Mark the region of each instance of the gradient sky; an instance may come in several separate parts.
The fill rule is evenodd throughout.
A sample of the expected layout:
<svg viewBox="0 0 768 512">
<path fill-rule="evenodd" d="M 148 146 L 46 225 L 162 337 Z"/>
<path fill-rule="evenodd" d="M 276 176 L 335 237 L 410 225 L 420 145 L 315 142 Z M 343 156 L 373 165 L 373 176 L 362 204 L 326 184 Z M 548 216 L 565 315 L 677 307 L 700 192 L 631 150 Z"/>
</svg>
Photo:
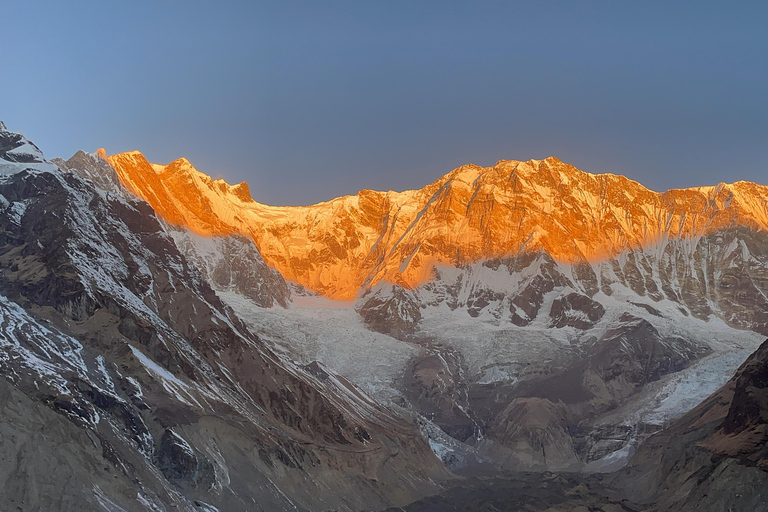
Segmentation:
<svg viewBox="0 0 768 512">
<path fill-rule="evenodd" d="M 747 180 L 768 184 L 768 2 L 417 2 L 413 1 L 349 2 L 142 2 L 6 2 L 2 10 L 3 65 L 0 74 L 0 120 L 34 140 L 50 158 L 105 147 L 110 154 L 138 148 L 153 162 L 166 163 L 183 155 L 204 172 L 231 182 L 248 181 L 255 199 L 268 204 L 308 204 L 367 188 L 380 190 L 419 188 L 464 163 L 491 165 L 498 160 L 557 157 L 587 171 L 623 174 L 657 190 Z"/>
</svg>

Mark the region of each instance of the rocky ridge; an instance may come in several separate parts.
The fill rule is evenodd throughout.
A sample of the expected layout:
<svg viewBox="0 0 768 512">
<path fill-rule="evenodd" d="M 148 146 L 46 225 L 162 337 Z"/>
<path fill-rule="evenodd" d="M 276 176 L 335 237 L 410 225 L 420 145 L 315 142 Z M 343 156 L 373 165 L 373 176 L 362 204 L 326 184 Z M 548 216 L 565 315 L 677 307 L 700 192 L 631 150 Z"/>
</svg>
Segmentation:
<svg viewBox="0 0 768 512">
<path fill-rule="evenodd" d="M 638 451 L 625 468 L 609 478 L 608 483 L 637 503 L 651 505 L 654 511 L 703 510 L 710 511 L 749 510 L 760 511 L 768 510 L 768 496 L 765 490 L 768 483 L 768 469 L 765 446 L 768 423 L 768 402 L 765 390 L 768 386 L 768 340 L 748 358 L 729 382 L 697 407 L 664 431 L 651 437 Z"/>
<path fill-rule="evenodd" d="M 358 510 L 364 506 L 401 504 L 434 490 L 448 475 L 411 420 L 381 406 L 347 380 L 320 366 L 301 366 L 277 354 L 221 301 L 200 271 L 177 246 L 173 234 L 148 205 L 120 186 L 111 168 L 101 156 L 81 153 L 59 166 L 44 159 L 38 148 L 23 136 L 3 129 L 0 133 L 0 320 L 3 326 L 0 336 L 0 397 L 3 461 L 1 502 L 23 509 L 89 510 L 308 510 L 325 509 Z M 278 303 L 281 279 L 265 285 Z M 242 256 L 242 244 L 232 250 Z"/>
<path fill-rule="evenodd" d="M 270 207 L 251 200 L 246 183 L 231 186 L 222 180 L 212 180 L 183 158 L 165 166 L 149 163 L 138 151 L 108 157 L 124 185 L 149 202 L 167 222 L 207 235 L 238 233 L 252 237 L 267 263 L 287 278 L 323 295 L 335 298 L 352 298 L 382 281 L 412 288 L 431 280 L 433 267 L 447 266 L 459 267 L 481 261 L 543 251 L 558 262 L 579 265 L 604 262 L 628 251 L 648 250 L 660 255 L 684 243 L 693 248 L 701 237 L 740 225 L 756 232 L 768 229 L 768 187 L 744 182 L 656 193 L 619 175 L 592 175 L 553 158 L 525 162 L 501 161 L 492 167 L 462 166 L 422 189 L 402 192 L 367 191 L 306 207 Z"/>
</svg>

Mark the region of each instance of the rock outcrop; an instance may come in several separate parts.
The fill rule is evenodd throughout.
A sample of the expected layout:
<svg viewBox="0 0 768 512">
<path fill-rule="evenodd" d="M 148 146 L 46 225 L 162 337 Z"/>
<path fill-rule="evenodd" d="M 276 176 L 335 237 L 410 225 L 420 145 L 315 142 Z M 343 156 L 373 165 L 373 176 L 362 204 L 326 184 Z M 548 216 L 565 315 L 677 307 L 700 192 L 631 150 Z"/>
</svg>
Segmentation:
<svg viewBox="0 0 768 512">
<path fill-rule="evenodd" d="M 660 511 L 684 511 L 695 510 L 716 512 L 734 510 L 768 510 L 768 466 L 766 462 L 766 433 L 768 426 L 768 396 L 765 391 L 768 387 L 768 339 L 739 369 L 736 374 L 725 386 L 667 429 L 649 438 L 631 459 L 627 467 L 611 477 L 608 482 L 634 501 L 646 504 Z"/>
</svg>

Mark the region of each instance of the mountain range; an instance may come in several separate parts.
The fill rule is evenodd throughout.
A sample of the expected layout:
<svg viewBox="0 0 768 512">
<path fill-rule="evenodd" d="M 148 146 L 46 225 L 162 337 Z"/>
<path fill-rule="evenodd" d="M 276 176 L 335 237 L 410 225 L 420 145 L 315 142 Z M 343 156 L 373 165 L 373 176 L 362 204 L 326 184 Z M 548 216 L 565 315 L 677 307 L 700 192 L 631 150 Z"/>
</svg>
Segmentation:
<svg viewBox="0 0 768 512">
<path fill-rule="evenodd" d="M 395 506 L 413 510 L 766 510 L 765 419 L 768 415 L 765 338 L 768 334 L 768 187 L 745 182 L 656 193 L 620 175 L 586 173 L 558 160 L 501 161 L 492 167 L 462 166 L 418 191 L 363 192 L 311 206 L 275 207 L 254 202 L 248 186 L 211 179 L 183 158 L 166 165 L 152 164 L 138 151 L 108 156 L 104 150 L 48 161 L 31 140 L 0 125 L 0 305 L 1 429 L 2 502 L 26 510 L 377 510 Z"/>
<path fill-rule="evenodd" d="M 167 221 L 203 235 L 244 234 L 254 240 L 266 262 L 290 280 L 329 298 L 351 299 L 383 281 L 413 288 L 430 281 L 435 266 L 459 266 L 505 256 L 545 252 L 557 262 L 575 265 L 583 263 L 597 265 L 631 250 L 664 253 L 668 245 L 685 239 L 694 243 L 708 234 L 740 226 L 755 230 L 768 229 L 768 187 L 745 182 L 656 193 L 626 178 L 612 174 L 592 175 L 551 157 L 541 161 L 501 161 L 489 169 L 467 164 L 419 190 L 400 192 L 361 191 L 357 194 L 306 207 L 272 207 L 253 202 L 246 182 L 233 186 L 205 175 L 183 158 L 164 166 L 150 163 L 136 151 L 107 157 L 124 185 L 149 203 Z"/>
</svg>

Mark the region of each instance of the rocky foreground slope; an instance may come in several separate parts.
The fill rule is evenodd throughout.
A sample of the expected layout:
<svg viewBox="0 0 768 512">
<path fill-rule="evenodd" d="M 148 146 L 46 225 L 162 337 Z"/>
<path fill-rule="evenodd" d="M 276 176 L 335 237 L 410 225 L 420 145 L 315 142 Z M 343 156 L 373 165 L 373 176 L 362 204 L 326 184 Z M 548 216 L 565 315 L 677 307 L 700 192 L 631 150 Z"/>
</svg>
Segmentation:
<svg viewBox="0 0 768 512">
<path fill-rule="evenodd" d="M 610 483 L 635 502 L 652 505 L 658 511 L 697 510 L 713 511 L 746 510 L 763 511 L 768 509 L 768 340 L 739 368 L 735 376 L 723 387 L 667 430 L 652 437 L 639 449 L 626 468 L 609 479 Z"/>
<path fill-rule="evenodd" d="M 768 339 L 754 352 L 728 383 L 688 414 L 671 425 L 665 431 L 650 437 L 632 458 L 626 468 L 603 478 L 568 475 L 519 473 L 492 478 L 476 478 L 458 482 L 441 495 L 425 498 L 405 507 L 390 510 L 414 512 L 486 511 L 511 510 L 573 512 L 595 511 L 608 512 L 664 512 L 679 511 L 722 512 L 745 511 L 763 512 L 768 510 L 768 462 L 766 445 L 768 434 Z"/>
<path fill-rule="evenodd" d="M 187 260 L 169 227 L 157 217 L 150 206 L 124 190 L 110 166 L 99 156 L 81 153 L 58 166 L 44 159 L 35 144 L 0 125 L 0 433 L 0 504 L 11 510 L 348 510 L 402 504 L 434 491 L 449 475 L 412 421 L 379 405 L 351 383 L 316 363 L 302 367 L 278 355 L 219 299 L 205 277 L 225 288 L 253 277 L 251 292 L 262 284 L 270 290 L 255 295 L 280 302 L 285 283 L 270 271 L 261 279 L 241 262 L 254 257 L 240 246 L 228 246 L 227 267 L 205 274 Z"/>
</svg>

